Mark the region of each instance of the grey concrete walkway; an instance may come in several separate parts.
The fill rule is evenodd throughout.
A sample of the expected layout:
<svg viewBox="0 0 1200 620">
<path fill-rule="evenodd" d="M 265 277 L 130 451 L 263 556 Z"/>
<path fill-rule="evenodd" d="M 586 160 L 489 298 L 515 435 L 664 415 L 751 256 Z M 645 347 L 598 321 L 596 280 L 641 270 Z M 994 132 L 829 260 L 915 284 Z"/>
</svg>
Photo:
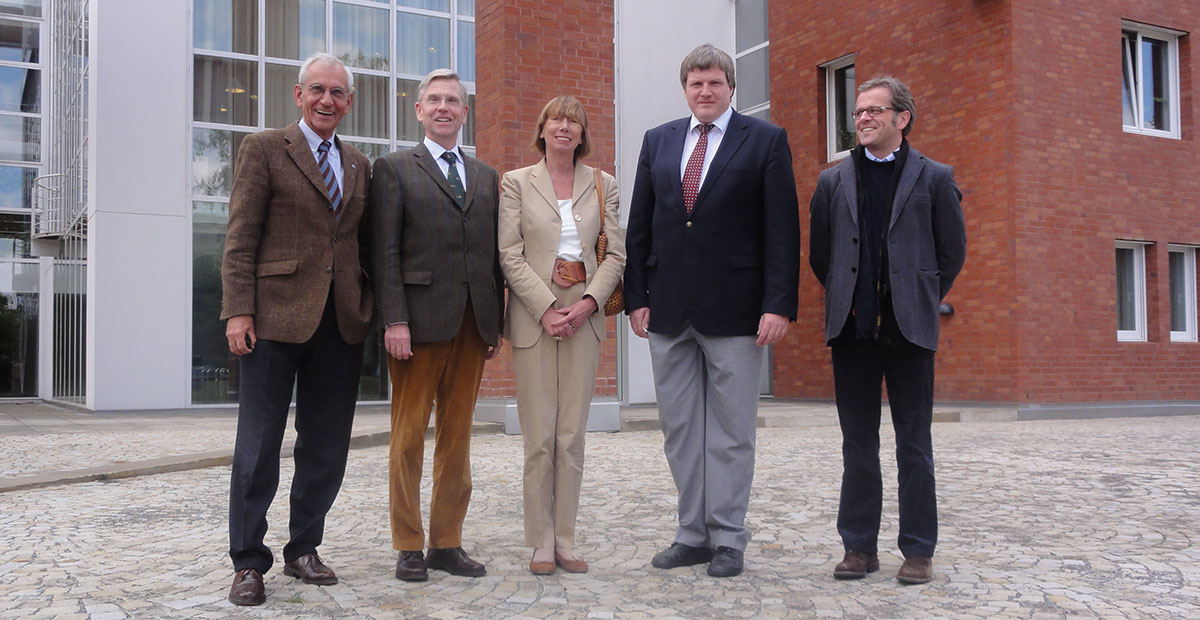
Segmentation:
<svg viewBox="0 0 1200 620">
<path fill-rule="evenodd" d="M 304 586 L 276 570 L 267 574 L 268 602 L 261 608 L 236 608 L 224 601 L 233 572 L 225 554 L 228 466 L 0 492 L 0 618 L 621 618 L 1200 618 L 1200 417 L 1124 418 L 1008 423 L 935 424 L 941 532 L 933 583 L 902 588 L 893 578 L 898 565 L 891 428 L 882 428 L 885 496 L 881 571 L 859 582 L 835 582 L 829 574 L 841 554 L 835 526 L 840 469 L 840 436 L 830 406 L 764 403 L 748 524 L 753 533 L 744 576 L 714 581 L 700 567 L 659 571 L 648 561 L 673 535 L 674 491 L 656 431 L 589 435 L 577 546 L 593 566 L 587 575 L 531 576 L 521 533 L 521 439 L 483 429 L 473 442 L 474 493 L 465 533 L 467 550 L 490 566 L 487 578 L 469 579 L 434 573 L 426 584 L 403 584 L 390 576 L 395 561 L 387 526 L 387 449 L 381 446 L 353 450 L 343 491 L 330 514 L 322 555 L 339 573 L 342 583 L 328 587 Z M 0 406 L 0 459 L 3 481 L 70 470 L 229 449 L 234 415 L 227 411 L 104 415 Z M 290 460 L 284 460 L 284 484 L 272 510 L 268 543 L 278 552 L 285 540 Z M 387 423 L 383 410 L 360 412 L 358 436 L 375 436 Z M 627 428 L 651 425 L 652 410 L 626 410 Z M 1008 415 L 971 408 L 966 418 Z"/>
</svg>

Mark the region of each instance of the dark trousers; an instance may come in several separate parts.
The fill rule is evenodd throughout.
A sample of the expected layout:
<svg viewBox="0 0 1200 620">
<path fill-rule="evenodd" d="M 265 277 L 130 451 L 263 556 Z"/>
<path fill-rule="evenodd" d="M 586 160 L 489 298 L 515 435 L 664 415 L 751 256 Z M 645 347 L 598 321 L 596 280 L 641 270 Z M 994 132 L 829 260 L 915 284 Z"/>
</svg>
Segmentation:
<svg viewBox="0 0 1200 620">
<path fill-rule="evenodd" d="M 265 573 L 273 565 L 273 552 L 263 543 L 267 528 L 266 514 L 278 488 L 281 446 L 295 385 L 297 439 L 294 452 L 295 469 L 290 494 L 289 541 L 282 550 L 285 562 L 316 551 L 322 541 L 325 517 L 340 488 L 345 470 L 363 356 L 363 344 L 347 345 L 338 329 L 332 300 L 326 306 L 321 322 L 311 340 L 298 344 L 259 340 L 253 352 L 240 358 L 240 391 L 238 424 L 230 488 L 230 554 L 235 570 L 253 568 Z"/>
<path fill-rule="evenodd" d="M 882 483 L 879 455 L 882 381 L 886 381 L 896 441 L 899 495 L 899 528 L 898 547 L 905 556 L 933 556 L 937 535 L 937 516 L 931 429 L 934 376 L 934 352 L 910 344 L 890 345 L 840 338 L 832 343 L 832 357 L 838 415 L 843 437 L 843 475 L 837 525 L 846 550 L 872 554 L 877 552 L 882 505 Z"/>
</svg>

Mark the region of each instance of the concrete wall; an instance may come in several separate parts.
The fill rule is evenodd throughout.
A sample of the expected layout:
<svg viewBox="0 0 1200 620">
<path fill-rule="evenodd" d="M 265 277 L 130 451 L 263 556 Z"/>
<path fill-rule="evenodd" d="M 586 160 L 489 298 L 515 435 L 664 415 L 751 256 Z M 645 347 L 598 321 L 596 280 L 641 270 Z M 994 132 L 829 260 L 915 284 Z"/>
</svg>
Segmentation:
<svg viewBox="0 0 1200 620">
<path fill-rule="evenodd" d="M 87 407 L 100 410 L 119 409 L 176 408 L 186 405 L 189 381 L 190 269 L 190 230 L 188 225 L 190 72 L 191 64 L 189 2 L 146 2 L 139 0 L 110 0 L 90 3 L 90 48 L 89 203 L 87 375 Z"/>
</svg>

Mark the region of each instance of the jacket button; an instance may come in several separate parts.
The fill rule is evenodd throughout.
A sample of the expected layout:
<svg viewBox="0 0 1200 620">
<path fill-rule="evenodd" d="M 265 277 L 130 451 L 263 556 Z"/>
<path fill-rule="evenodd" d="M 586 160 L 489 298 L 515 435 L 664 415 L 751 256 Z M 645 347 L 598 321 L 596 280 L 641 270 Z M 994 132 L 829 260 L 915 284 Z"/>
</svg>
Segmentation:
<svg viewBox="0 0 1200 620">
<path fill-rule="evenodd" d="M 689 222 L 688 220 L 685 225 L 688 229 L 689 228 L 693 227 L 693 222 L 689 220 Z"/>
<path fill-rule="evenodd" d="M 851 267 L 850 270 L 852 273 L 856 273 L 857 272 L 857 268 L 855 267 Z"/>
<path fill-rule="evenodd" d="M 858 242 L 858 238 L 852 238 L 852 243 L 857 244 Z"/>
<path fill-rule="evenodd" d="M 467 282 L 463 282 L 462 285 L 463 287 L 467 287 L 469 286 Z"/>
</svg>

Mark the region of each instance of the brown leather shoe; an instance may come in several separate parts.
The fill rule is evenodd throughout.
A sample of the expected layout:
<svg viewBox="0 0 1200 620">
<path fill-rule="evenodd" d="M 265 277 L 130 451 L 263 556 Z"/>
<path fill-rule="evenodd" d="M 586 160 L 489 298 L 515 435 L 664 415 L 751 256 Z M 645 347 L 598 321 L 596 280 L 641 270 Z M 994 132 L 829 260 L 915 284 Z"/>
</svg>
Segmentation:
<svg viewBox="0 0 1200 620">
<path fill-rule="evenodd" d="M 837 579 L 862 579 L 869 573 L 879 570 L 878 554 L 869 554 L 853 551 L 846 551 L 843 561 L 836 565 L 833 576 Z"/>
<path fill-rule="evenodd" d="M 556 550 L 555 555 L 555 563 L 565 571 L 569 573 L 588 573 L 588 564 L 581 556 L 577 559 L 572 559 L 559 554 Z"/>
<path fill-rule="evenodd" d="M 228 598 L 231 603 L 241 606 L 254 606 L 263 604 L 266 599 L 264 584 L 262 575 L 257 569 L 242 569 L 236 572 Z"/>
<path fill-rule="evenodd" d="M 926 583 L 932 580 L 932 560 L 930 557 L 916 556 L 910 556 L 906 558 L 898 572 L 897 577 L 898 581 L 907 584 L 921 584 Z"/>
<path fill-rule="evenodd" d="M 400 551 L 395 570 L 395 577 L 400 580 L 409 581 L 425 581 L 428 579 L 427 564 L 424 554 L 420 549 L 415 551 Z"/>
<path fill-rule="evenodd" d="M 310 553 L 302 556 L 284 565 L 283 571 L 284 575 L 295 577 L 307 584 L 322 585 L 332 585 L 338 583 L 338 579 L 332 569 L 325 565 L 316 553 Z"/>
<path fill-rule="evenodd" d="M 486 574 L 485 566 L 469 557 L 461 547 L 441 549 L 430 549 L 427 560 L 428 569 L 441 570 L 457 576 L 480 577 Z"/>
</svg>

